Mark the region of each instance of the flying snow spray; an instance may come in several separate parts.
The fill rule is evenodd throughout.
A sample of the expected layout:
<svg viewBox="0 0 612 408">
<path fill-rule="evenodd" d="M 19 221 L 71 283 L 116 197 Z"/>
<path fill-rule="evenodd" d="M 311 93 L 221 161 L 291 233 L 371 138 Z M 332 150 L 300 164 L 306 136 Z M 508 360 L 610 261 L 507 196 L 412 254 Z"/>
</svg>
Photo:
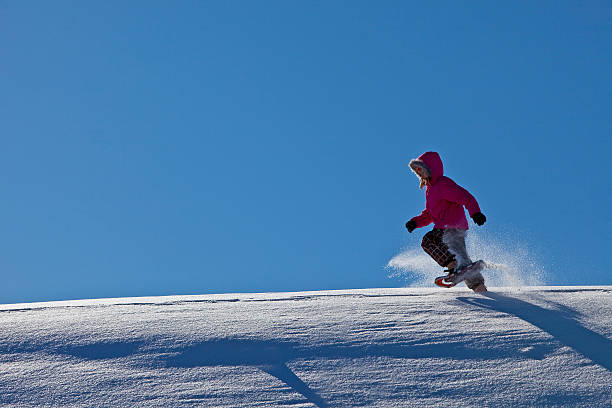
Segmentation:
<svg viewBox="0 0 612 408">
<path fill-rule="evenodd" d="M 487 265 L 482 272 L 488 287 L 506 287 L 539 286 L 545 285 L 546 271 L 535 258 L 527 243 L 516 238 L 521 234 L 507 233 L 494 237 L 489 233 L 477 228 L 472 225 L 467 235 L 466 244 L 469 255 L 473 261 L 481 259 L 485 261 Z M 389 261 L 386 267 L 392 271 L 389 277 L 402 278 L 409 282 L 409 287 L 433 287 L 434 279 L 441 274 L 441 267 L 420 249 L 420 239 L 414 246 L 404 250 Z"/>
</svg>

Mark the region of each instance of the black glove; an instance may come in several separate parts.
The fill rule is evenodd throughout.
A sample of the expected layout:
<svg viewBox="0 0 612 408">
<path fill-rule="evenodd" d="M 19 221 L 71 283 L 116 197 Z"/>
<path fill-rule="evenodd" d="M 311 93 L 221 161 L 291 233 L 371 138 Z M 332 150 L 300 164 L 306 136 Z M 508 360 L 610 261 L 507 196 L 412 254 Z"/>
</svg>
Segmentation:
<svg viewBox="0 0 612 408">
<path fill-rule="evenodd" d="M 417 225 L 415 221 L 413 220 L 411 220 L 405 223 L 406 227 L 409 233 L 412 233 L 417 227 Z"/>
<path fill-rule="evenodd" d="M 486 221 L 486 216 L 480 212 L 478 212 L 473 215 L 472 214 L 472 218 L 477 225 L 482 226 Z"/>
</svg>

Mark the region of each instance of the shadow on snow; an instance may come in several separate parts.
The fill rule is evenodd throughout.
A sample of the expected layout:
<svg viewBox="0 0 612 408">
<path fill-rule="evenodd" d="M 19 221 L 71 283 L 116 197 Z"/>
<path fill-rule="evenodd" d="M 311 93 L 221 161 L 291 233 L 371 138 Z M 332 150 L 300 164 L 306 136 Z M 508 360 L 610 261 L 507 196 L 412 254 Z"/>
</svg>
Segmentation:
<svg viewBox="0 0 612 408">
<path fill-rule="evenodd" d="M 530 357 L 517 351 L 523 344 L 514 344 L 509 348 L 481 347 L 473 346 L 459 336 L 457 340 L 441 339 L 373 344 L 340 343 L 323 345 L 301 344 L 296 342 L 271 340 L 227 338 L 215 339 L 176 348 L 164 348 L 144 351 L 147 345 L 144 341 L 135 341 L 101 342 L 85 344 L 55 346 L 51 344 L 17 344 L 0 347 L 0 353 L 22 353 L 43 351 L 55 354 L 62 354 L 89 360 L 99 360 L 128 357 L 144 353 L 154 352 L 159 353 L 154 359 L 163 366 L 188 368 L 212 366 L 253 366 L 279 379 L 310 402 L 320 408 L 329 406 L 325 400 L 294 373 L 286 364 L 293 360 L 383 358 L 407 358 L 411 359 L 436 358 L 461 360 L 506 358 L 510 356 L 517 358 Z"/>
<path fill-rule="evenodd" d="M 315 346 L 306 346 L 291 342 L 249 339 L 233 339 L 217 339 L 196 344 L 175 351 L 176 355 L 164 358 L 166 365 L 170 367 L 236 366 L 247 365 L 256 367 L 282 381 L 315 405 L 319 407 L 328 407 L 327 403 L 317 392 L 313 390 L 288 368 L 287 362 L 298 359 L 308 360 L 325 358 L 334 359 L 379 357 L 402 358 L 443 358 L 466 359 L 499 358 L 500 351 L 471 348 L 460 342 L 427 344 L 405 343 L 358 345 L 345 345 L 339 344 Z"/>
<path fill-rule="evenodd" d="M 496 293 L 484 293 L 485 298 L 472 298 L 462 297 L 457 299 L 462 302 L 515 316 L 531 324 L 548 333 L 560 342 L 573 349 L 608 370 L 612 372 L 612 341 L 604 336 L 586 328 L 573 318 L 577 314 L 572 310 L 564 306 L 561 310 L 549 310 L 525 301 Z"/>
</svg>

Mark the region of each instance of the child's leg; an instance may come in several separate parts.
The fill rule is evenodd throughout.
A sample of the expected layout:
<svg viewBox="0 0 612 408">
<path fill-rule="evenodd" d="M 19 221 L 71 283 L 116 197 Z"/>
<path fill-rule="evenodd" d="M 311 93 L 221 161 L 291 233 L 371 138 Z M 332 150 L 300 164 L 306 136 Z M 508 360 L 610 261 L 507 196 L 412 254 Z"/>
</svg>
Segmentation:
<svg viewBox="0 0 612 408">
<path fill-rule="evenodd" d="M 451 254 L 453 254 L 457 264 L 456 267 L 460 268 L 471 263 L 472 262 L 467 252 L 465 240 L 467 234 L 467 230 L 457 229 L 445 229 L 442 239 L 448 248 Z"/>
<path fill-rule="evenodd" d="M 455 261 L 455 257 L 449 250 L 448 246 L 444 243 L 443 239 L 444 231 L 446 230 L 434 228 L 433 230 L 425 234 L 422 240 L 421 245 L 424 251 L 430 255 L 440 266 L 445 267 Z"/>
<path fill-rule="evenodd" d="M 459 229 L 448 229 L 444 231 L 443 241 L 449 246 L 449 251 L 454 254 L 457 261 L 457 268 L 473 263 L 467 252 L 465 240 L 468 231 Z M 464 280 L 469 289 L 473 289 L 484 283 L 484 277 L 479 273 L 472 278 Z"/>
</svg>

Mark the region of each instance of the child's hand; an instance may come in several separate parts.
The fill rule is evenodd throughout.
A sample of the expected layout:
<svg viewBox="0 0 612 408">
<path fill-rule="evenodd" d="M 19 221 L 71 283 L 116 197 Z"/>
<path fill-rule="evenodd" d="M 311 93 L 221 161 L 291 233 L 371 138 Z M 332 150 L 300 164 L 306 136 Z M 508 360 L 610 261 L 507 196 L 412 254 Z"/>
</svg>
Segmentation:
<svg viewBox="0 0 612 408">
<path fill-rule="evenodd" d="M 478 212 L 473 215 L 472 214 L 472 218 L 477 225 L 481 226 L 486 222 L 486 218 L 485 215 L 480 212 Z"/>
<path fill-rule="evenodd" d="M 417 227 L 416 222 L 413 220 L 411 220 L 405 223 L 406 227 L 409 233 L 412 233 Z"/>
</svg>

